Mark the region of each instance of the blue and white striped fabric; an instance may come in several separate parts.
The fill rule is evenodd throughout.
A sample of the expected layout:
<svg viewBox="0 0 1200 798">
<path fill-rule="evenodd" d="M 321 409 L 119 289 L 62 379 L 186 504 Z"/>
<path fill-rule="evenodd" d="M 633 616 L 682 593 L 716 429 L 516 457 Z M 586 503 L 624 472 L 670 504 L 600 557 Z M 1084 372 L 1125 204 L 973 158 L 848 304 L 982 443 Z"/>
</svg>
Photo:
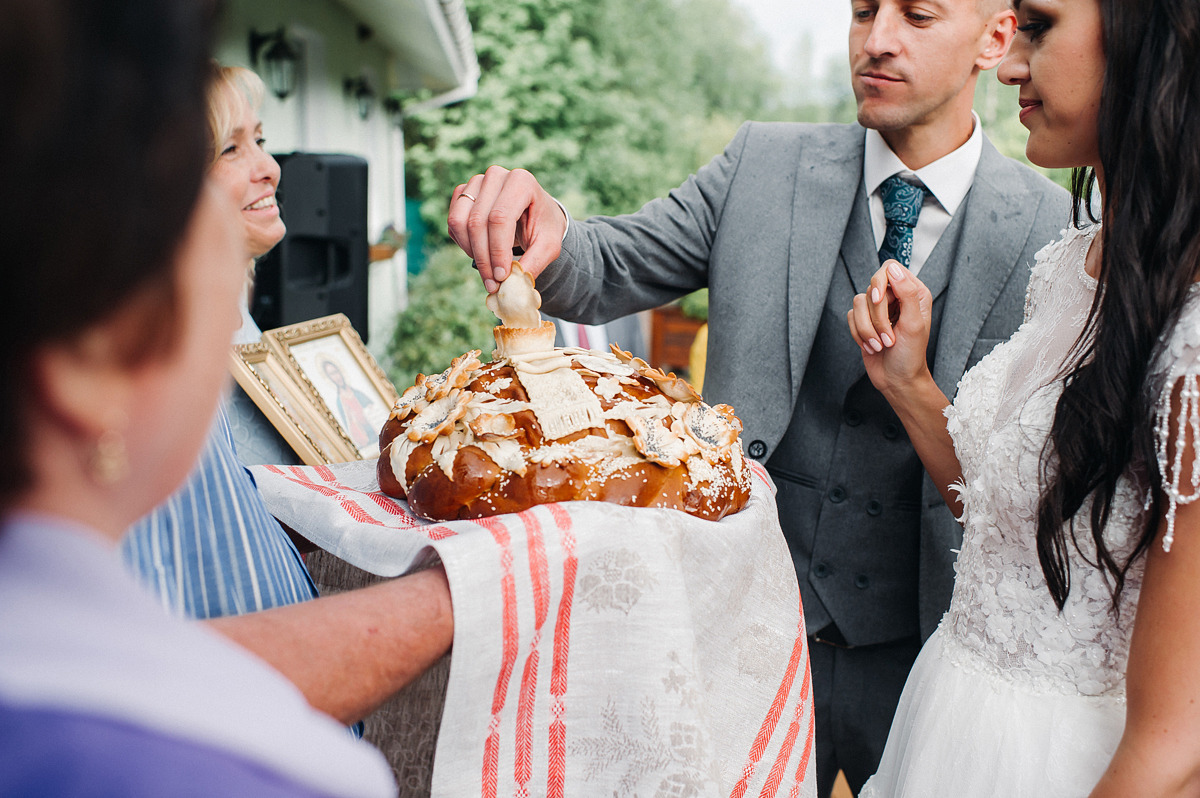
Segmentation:
<svg viewBox="0 0 1200 798">
<path fill-rule="evenodd" d="M 275 518 L 268 512 L 250 473 L 238 459 L 224 407 L 219 411 L 198 464 L 183 487 L 128 531 L 121 543 L 121 555 L 132 572 L 159 597 L 164 607 L 173 614 L 201 619 L 241 614 L 313 599 L 318 593 L 296 548 Z"/>
</svg>

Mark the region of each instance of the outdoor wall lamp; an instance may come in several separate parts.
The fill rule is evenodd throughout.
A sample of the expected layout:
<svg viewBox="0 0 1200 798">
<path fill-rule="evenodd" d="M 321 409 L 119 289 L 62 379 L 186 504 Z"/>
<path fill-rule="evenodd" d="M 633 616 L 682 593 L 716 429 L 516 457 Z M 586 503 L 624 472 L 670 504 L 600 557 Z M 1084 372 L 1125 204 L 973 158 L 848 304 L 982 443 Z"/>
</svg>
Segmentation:
<svg viewBox="0 0 1200 798">
<path fill-rule="evenodd" d="M 401 101 L 392 95 L 384 99 L 382 104 L 389 121 L 392 125 L 397 127 L 401 126 L 403 120 L 402 105 Z"/>
<path fill-rule="evenodd" d="M 355 78 L 346 78 L 344 82 L 344 92 L 347 97 L 351 97 L 356 101 L 359 118 L 365 121 L 369 118 L 377 94 L 363 75 Z"/>
<path fill-rule="evenodd" d="M 249 46 L 252 66 L 257 70 L 260 54 L 265 64 L 265 82 L 274 95 L 282 100 L 294 92 L 296 84 L 297 66 L 299 56 L 295 48 L 290 44 L 285 35 L 284 28 L 280 28 L 274 32 L 262 33 L 252 29 L 250 33 Z"/>
</svg>

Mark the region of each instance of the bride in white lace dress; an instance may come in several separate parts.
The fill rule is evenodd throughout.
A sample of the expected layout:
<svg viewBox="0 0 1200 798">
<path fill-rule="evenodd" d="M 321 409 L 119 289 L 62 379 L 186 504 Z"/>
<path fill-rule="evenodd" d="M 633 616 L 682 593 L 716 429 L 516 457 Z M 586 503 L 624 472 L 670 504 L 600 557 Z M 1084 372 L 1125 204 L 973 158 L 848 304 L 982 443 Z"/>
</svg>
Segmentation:
<svg viewBox="0 0 1200 798">
<path fill-rule="evenodd" d="M 1200 221 L 1200 18 L 1193 5 L 1172 0 L 1017 0 L 1019 33 L 999 75 L 1021 89 L 1022 122 L 1031 130 L 1027 154 L 1039 165 L 1091 167 L 1106 198 L 1102 225 L 1074 226 L 1037 256 L 1022 327 L 962 378 L 953 406 L 935 386 L 925 363 L 931 298 L 922 284 L 894 262 L 881 270 L 847 316 L 872 380 L 895 407 L 929 472 L 965 525 L 952 605 L 912 668 L 878 772 L 865 786 L 863 796 L 1155 796 L 1200 794 L 1200 502 L 1200 464 L 1193 463 L 1200 434 Z M 1090 195 L 1090 180 L 1075 194 Z"/>
</svg>

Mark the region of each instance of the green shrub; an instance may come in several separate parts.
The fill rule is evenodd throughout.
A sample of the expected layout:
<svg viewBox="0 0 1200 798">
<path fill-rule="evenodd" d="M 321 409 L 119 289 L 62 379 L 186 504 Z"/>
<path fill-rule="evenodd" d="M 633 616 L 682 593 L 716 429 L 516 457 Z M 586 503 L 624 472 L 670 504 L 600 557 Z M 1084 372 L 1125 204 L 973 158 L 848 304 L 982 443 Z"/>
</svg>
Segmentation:
<svg viewBox="0 0 1200 798">
<path fill-rule="evenodd" d="M 481 360 L 488 361 L 494 346 L 492 329 L 498 321 L 485 305 L 486 292 L 470 259 L 455 245 L 440 248 L 431 254 L 424 269 L 409 280 L 409 305 L 399 317 L 387 352 L 389 360 L 389 376 L 400 393 L 413 384 L 418 373 L 439 373 L 448 367 L 452 359 L 472 349 L 482 350 Z"/>
<path fill-rule="evenodd" d="M 708 288 L 703 288 L 686 295 L 680 299 L 680 309 L 684 316 L 701 321 L 707 321 L 708 313 Z"/>
</svg>

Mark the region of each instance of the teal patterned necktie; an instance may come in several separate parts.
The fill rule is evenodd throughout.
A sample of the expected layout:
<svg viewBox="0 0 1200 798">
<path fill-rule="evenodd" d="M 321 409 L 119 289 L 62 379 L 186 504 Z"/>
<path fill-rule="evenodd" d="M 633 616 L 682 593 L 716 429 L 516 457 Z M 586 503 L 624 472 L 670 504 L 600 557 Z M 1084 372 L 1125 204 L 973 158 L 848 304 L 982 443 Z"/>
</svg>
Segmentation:
<svg viewBox="0 0 1200 798">
<path fill-rule="evenodd" d="M 879 259 L 881 264 L 889 258 L 897 260 L 908 269 L 910 265 L 913 241 L 913 233 L 927 191 L 923 186 L 910 184 L 898 175 L 893 175 L 883 182 L 880 188 L 886 222 L 886 228 L 884 240 L 879 250 Z"/>
</svg>

